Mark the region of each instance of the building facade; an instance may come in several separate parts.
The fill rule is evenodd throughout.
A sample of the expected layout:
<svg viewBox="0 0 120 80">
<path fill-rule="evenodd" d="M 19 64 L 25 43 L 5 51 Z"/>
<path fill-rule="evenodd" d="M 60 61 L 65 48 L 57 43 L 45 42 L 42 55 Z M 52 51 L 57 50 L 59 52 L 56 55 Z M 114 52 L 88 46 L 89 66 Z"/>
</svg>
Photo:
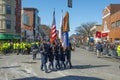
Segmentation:
<svg viewBox="0 0 120 80">
<path fill-rule="evenodd" d="M 16 18 L 17 20 L 16 14 L 16 10 L 17 8 L 16 7 L 17 3 L 16 5 L 17 1 L 19 1 L 21 3 L 21 0 L 4 0 L 0 0 L 0 40 L 5 40 L 16 39 L 20 39 L 20 34 L 19 30 L 21 29 L 15 30 L 17 29 L 16 26 Z M 19 6 L 20 7 L 21 7 L 21 5 L 20 3 Z M 20 8 L 18 8 L 20 9 L 22 8 Z M 20 16 L 19 17 L 20 19 Z M 20 25 L 19 26 L 20 28 Z"/>
<path fill-rule="evenodd" d="M 101 32 L 106 34 L 107 32 L 108 35 L 103 37 L 103 40 L 108 40 L 109 42 L 113 42 L 120 41 L 120 4 L 110 4 L 110 5 L 106 7 L 103 11 L 102 24 L 102 29 L 103 31 Z"/>
<path fill-rule="evenodd" d="M 40 17 L 38 15 L 38 10 L 35 8 L 23 8 L 22 13 L 21 29 L 22 41 L 26 40 L 30 40 L 31 39 L 36 40 L 36 39 L 39 35 L 39 31 L 40 21 Z"/>
<path fill-rule="evenodd" d="M 97 32 L 102 32 L 102 25 L 95 25 L 89 30 L 92 32 L 92 36 L 94 40 L 95 43 L 99 42 L 97 41 L 102 41 L 102 39 L 97 37 L 97 35 L 96 37 Z M 102 35 L 101 34 L 101 36 L 102 36 Z"/>
</svg>

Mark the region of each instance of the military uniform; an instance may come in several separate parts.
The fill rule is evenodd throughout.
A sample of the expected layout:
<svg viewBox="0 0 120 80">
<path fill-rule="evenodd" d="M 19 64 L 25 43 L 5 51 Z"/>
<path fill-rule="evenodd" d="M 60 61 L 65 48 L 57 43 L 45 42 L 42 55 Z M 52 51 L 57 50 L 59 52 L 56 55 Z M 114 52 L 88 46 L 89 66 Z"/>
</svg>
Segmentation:
<svg viewBox="0 0 120 80">
<path fill-rule="evenodd" d="M 43 72 L 43 67 L 46 73 L 47 71 L 47 67 L 46 62 L 47 64 L 48 52 L 47 54 L 48 50 L 48 45 L 45 43 L 44 43 L 39 46 L 39 50 L 41 55 L 41 67 L 40 68 Z"/>
<path fill-rule="evenodd" d="M 62 45 L 63 44 L 59 44 L 59 52 L 58 50 L 60 61 L 60 69 L 65 69 L 66 68 L 65 61 L 65 56 L 64 51 Z"/>
<path fill-rule="evenodd" d="M 69 43 L 69 47 L 65 50 L 66 60 L 66 68 L 67 66 L 71 68 L 72 67 L 71 60 L 71 52 L 72 48 L 71 43 Z"/>
<path fill-rule="evenodd" d="M 55 44 L 57 45 L 54 47 L 55 52 L 54 57 L 55 55 L 55 67 L 56 69 L 60 69 L 60 59 L 59 48 L 59 44 Z"/>
<path fill-rule="evenodd" d="M 52 45 L 50 45 L 50 50 L 49 48 L 50 52 L 48 53 L 49 65 L 50 66 L 48 66 L 50 70 L 53 70 L 54 68 L 54 46 Z"/>
</svg>

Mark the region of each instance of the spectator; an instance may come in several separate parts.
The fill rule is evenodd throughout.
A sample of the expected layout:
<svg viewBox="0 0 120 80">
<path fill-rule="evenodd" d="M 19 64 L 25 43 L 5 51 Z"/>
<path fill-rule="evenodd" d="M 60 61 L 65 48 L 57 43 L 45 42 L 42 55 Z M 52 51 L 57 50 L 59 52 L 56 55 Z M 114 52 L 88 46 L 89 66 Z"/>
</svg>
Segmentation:
<svg viewBox="0 0 120 80">
<path fill-rule="evenodd" d="M 102 44 L 99 42 L 98 43 L 96 46 L 97 54 L 97 56 L 99 59 L 103 50 Z"/>
</svg>

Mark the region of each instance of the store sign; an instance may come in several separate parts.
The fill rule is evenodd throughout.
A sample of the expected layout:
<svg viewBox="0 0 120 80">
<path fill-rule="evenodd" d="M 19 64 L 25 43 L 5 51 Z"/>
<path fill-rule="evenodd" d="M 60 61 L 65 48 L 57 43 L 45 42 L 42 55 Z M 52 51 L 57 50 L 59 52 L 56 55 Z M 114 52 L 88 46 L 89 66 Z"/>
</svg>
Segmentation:
<svg viewBox="0 0 120 80">
<path fill-rule="evenodd" d="M 102 37 L 104 37 L 108 36 L 108 33 L 102 33 Z"/>
</svg>

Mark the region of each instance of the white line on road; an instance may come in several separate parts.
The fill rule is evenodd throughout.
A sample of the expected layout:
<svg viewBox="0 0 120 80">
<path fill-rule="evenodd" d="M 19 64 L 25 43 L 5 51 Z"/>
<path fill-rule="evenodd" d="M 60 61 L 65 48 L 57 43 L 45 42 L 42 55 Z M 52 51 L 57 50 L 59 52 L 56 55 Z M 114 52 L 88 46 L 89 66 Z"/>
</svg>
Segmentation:
<svg viewBox="0 0 120 80">
<path fill-rule="evenodd" d="M 60 75 L 65 77 L 65 80 L 76 80 L 71 78 L 72 77 L 66 77 L 71 75 L 67 75 L 70 73 L 68 72 L 64 72 L 64 73 L 60 71 L 58 71 L 58 75 L 59 73 Z"/>
<path fill-rule="evenodd" d="M 59 74 L 63 76 L 67 76 L 65 74 L 59 71 L 58 72 Z"/>
<path fill-rule="evenodd" d="M 31 64 L 30 66 L 26 66 L 24 63 L 24 68 L 27 72 L 28 73 L 33 74 L 31 75 L 37 76 L 37 75 L 33 70 Z"/>
<path fill-rule="evenodd" d="M 5 80 L 8 80 L 8 76 L 6 72 L 5 75 Z"/>
</svg>

